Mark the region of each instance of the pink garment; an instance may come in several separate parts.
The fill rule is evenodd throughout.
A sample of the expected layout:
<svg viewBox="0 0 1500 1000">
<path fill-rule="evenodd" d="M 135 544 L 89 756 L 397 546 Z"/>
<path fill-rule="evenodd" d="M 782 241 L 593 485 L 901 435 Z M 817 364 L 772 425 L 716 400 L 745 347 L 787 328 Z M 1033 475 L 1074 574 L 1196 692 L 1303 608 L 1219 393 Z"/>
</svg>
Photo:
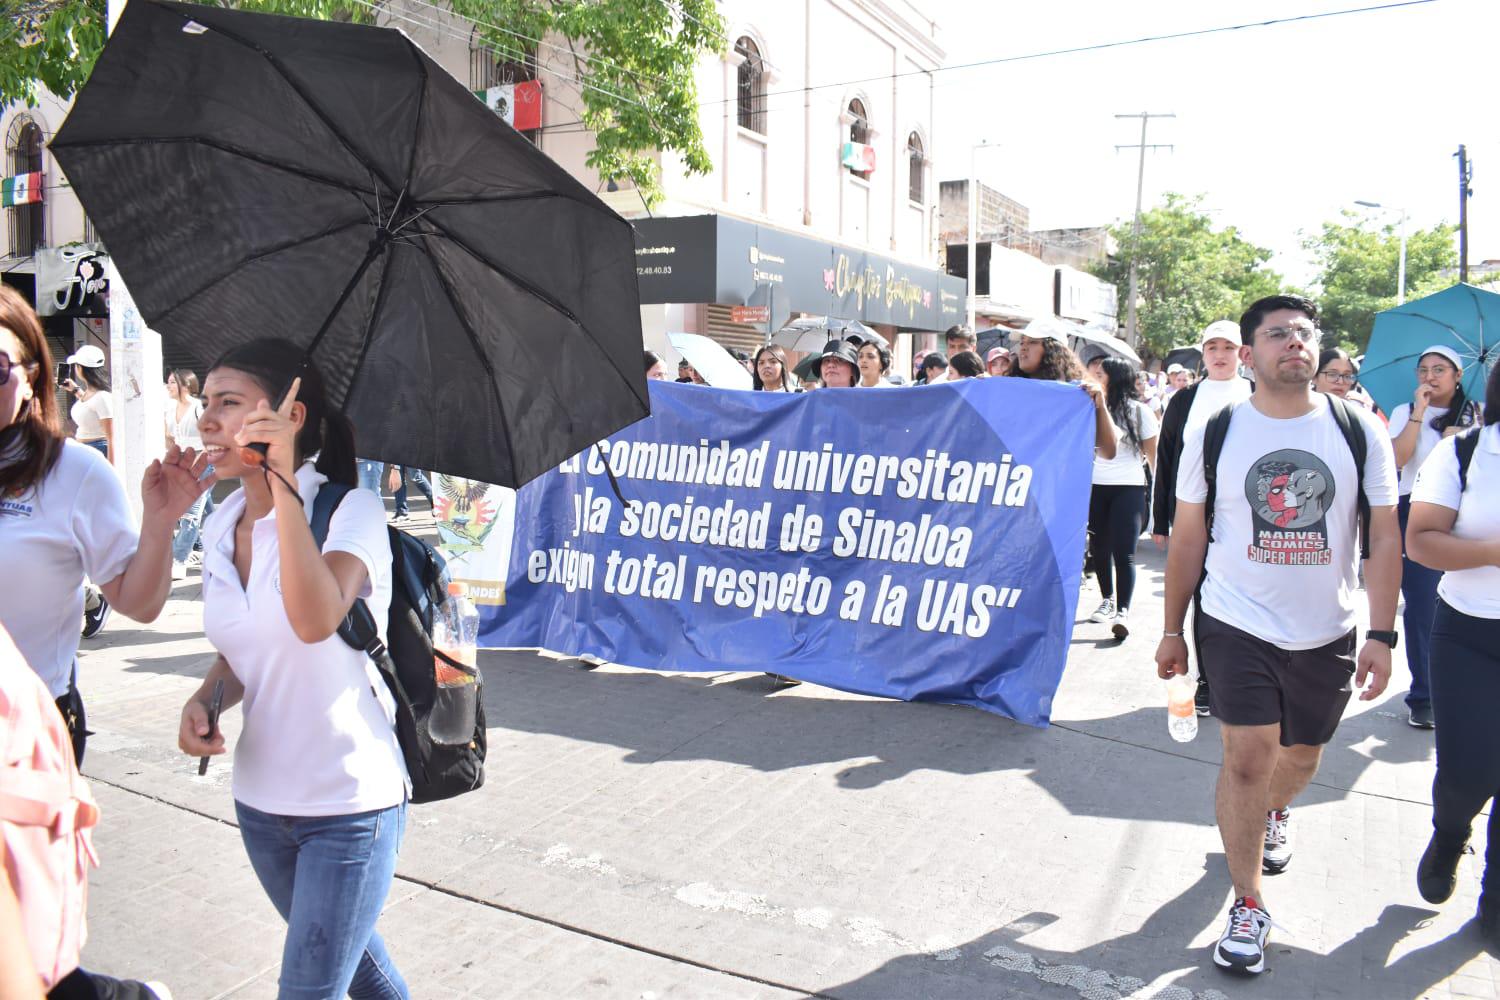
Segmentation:
<svg viewBox="0 0 1500 1000">
<path fill-rule="evenodd" d="M 23 925 L 35 964 L 47 989 L 76 969 L 86 937 L 85 921 L 88 868 L 99 865 L 90 837 L 100 812 L 76 766 L 66 725 L 47 689 L 16 648 L 8 633 L 0 626 L 0 837 L 3 841 L 6 873 L 19 899 Z"/>
</svg>

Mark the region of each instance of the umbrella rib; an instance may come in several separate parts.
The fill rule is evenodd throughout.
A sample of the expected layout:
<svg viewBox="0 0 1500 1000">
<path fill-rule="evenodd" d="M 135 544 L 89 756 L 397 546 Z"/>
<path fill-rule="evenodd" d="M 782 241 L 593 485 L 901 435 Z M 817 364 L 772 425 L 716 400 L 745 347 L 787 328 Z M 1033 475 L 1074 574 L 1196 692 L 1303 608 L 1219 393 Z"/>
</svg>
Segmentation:
<svg viewBox="0 0 1500 1000">
<path fill-rule="evenodd" d="M 497 274 L 505 278 L 522 290 L 545 304 L 574 323 L 596 346 L 600 352 L 629 387 L 649 413 L 650 407 L 649 398 L 642 398 L 633 381 L 615 362 L 604 345 L 573 312 L 562 303 L 532 283 L 489 259 L 447 230 L 442 230 L 442 236 Z"/>
<path fill-rule="evenodd" d="M 357 184 L 302 167 L 295 166 L 219 140 L 196 136 L 173 136 L 169 137 L 128 137 L 115 139 L 56 142 L 49 145 L 51 149 L 79 149 L 95 147 L 115 147 L 129 145 L 177 144 L 190 143 L 201 145 L 230 155 L 247 159 L 267 167 L 298 176 L 306 180 L 360 195 L 366 192 Z"/>
<path fill-rule="evenodd" d="M 501 427 L 511 466 L 511 476 L 518 481 L 517 464 L 518 453 L 515 449 L 509 421 L 496 381 L 496 372 L 493 363 L 484 350 L 477 333 L 473 328 L 456 295 L 450 282 L 430 250 L 426 246 L 417 245 L 440 283 L 459 322 L 470 342 L 472 349 L 487 373 L 487 382 L 494 398 L 501 423 Z"/>
<path fill-rule="evenodd" d="M 245 267 L 275 255 L 328 237 L 359 226 L 368 224 L 368 219 L 359 219 L 341 223 L 317 233 L 279 244 L 259 253 L 235 262 L 232 267 L 201 285 L 153 317 L 153 322 L 159 323 L 176 310 L 238 272 Z"/>
<path fill-rule="evenodd" d="M 414 175 L 416 155 L 420 140 L 429 86 L 429 76 L 415 44 L 410 38 L 403 35 L 408 45 L 408 50 L 421 76 L 421 90 L 418 97 L 414 128 L 409 153 L 404 186 L 403 190 L 409 189 Z"/>
<path fill-rule="evenodd" d="M 214 32 L 259 54 L 276 72 L 338 141 L 349 155 L 364 166 L 392 190 L 398 187 L 370 161 L 334 123 L 327 113 L 316 103 L 274 54 L 234 32 L 215 24 Z M 185 21 L 190 19 L 186 14 L 179 12 Z"/>
<path fill-rule="evenodd" d="M 368 354 L 372 343 L 372 335 L 381 310 L 385 303 L 389 275 L 394 262 L 394 254 L 387 254 L 381 270 L 375 295 L 375 301 L 367 320 L 359 356 L 354 366 L 348 387 L 345 394 L 343 408 L 346 412 L 353 397 Z"/>
</svg>

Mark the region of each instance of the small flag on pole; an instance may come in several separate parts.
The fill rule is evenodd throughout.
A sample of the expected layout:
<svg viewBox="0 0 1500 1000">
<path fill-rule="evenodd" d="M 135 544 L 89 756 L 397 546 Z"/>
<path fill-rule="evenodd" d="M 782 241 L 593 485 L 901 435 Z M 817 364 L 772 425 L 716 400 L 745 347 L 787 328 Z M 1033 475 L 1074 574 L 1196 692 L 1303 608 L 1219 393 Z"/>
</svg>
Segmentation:
<svg viewBox="0 0 1500 1000">
<path fill-rule="evenodd" d="M 843 144 L 841 155 L 841 164 L 862 173 L 872 173 L 875 168 L 875 148 L 869 145 L 850 141 Z"/>
<path fill-rule="evenodd" d="M 0 183 L 0 207 L 11 207 L 42 202 L 43 181 L 42 172 L 32 172 L 4 178 Z"/>
<path fill-rule="evenodd" d="M 483 90 L 475 91 L 476 96 L 515 129 L 522 131 L 540 128 L 542 124 L 542 87 L 540 81 L 521 81 L 516 83 L 496 86 Z"/>
</svg>

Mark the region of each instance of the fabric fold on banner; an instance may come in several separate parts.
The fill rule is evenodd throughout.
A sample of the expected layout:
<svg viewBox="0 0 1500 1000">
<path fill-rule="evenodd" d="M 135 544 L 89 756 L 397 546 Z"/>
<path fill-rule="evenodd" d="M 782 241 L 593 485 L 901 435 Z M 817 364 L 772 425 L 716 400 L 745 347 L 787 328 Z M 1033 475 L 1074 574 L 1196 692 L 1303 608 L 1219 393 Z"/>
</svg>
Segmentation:
<svg viewBox="0 0 1500 1000">
<path fill-rule="evenodd" d="M 1045 727 L 1068 652 L 1080 584 L 1093 453 L 1094 417 L 1088 397 L 1074 386 L 1017 379 L 987 379 L 882 391 L 822 390 L 806 394 L 752 393 L 653 381 L 652 415 L 543 476 L 518 492 L 504 606 L 484 610 L 481 641 L 485 646 L 533 646 L 645 668 L 685 671 L 768 671 L 858 693 L 970 705 Z M 622 506 L 607 482 L 606 459 L 630 504 Z"/>
</svg>

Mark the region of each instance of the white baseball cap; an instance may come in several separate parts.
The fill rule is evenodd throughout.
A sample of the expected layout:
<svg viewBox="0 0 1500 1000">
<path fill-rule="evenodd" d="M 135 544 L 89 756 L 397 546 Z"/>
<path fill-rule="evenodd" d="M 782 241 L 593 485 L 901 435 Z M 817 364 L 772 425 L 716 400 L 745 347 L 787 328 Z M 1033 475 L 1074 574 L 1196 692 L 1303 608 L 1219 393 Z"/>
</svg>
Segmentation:
<svg viewBox="0 0 1500 1000">
<path fill-rule="evenodd" d="M 106 361 L 104 353 L 98 346 L 87 345 L 80 348 L 65 360 L 68 365 L 77 364 L 86 368 L 99 368 L 104 366 Z"/>
<path fill-rule="evenodd" d="M 1188 371 L 1183 365 L 1174 363 L 1168 367 L 1166 374 L 1170 376 L 1179 373 L 1184 373 Z"/>
<path fill-rule="evenodd" d="M 1204 329 L 1200 337 L 1199 345 L 1200 349 L 1212 340 L 1219 339 L 1226 340 L 1236 346 L 1242 346 L 1242 339 L 1240 329 L 1237 323 L 1227 320 L 1221 320 L 1213 323 Z"/>
<path fill-rule="evenodd" d="M 1451 348 L 1445 345 L 1433 345 L 1422 351 L 1418 358 L 1420 364 L 1420 357 L 1430 354 L 1436 354 L 1445 358 L 1460 372 L 1464 371 L 1465 366 L 1459 354 Z"/>
<path fill-rule="evenodd" d="M 1071 329 L 1060 321 L 1052 317 L 1042 317 L 1031 321 L 1021 332 L 1023 336 L 1036 340 L 1052 339 L 1065 345 Z"/>
</svg>

